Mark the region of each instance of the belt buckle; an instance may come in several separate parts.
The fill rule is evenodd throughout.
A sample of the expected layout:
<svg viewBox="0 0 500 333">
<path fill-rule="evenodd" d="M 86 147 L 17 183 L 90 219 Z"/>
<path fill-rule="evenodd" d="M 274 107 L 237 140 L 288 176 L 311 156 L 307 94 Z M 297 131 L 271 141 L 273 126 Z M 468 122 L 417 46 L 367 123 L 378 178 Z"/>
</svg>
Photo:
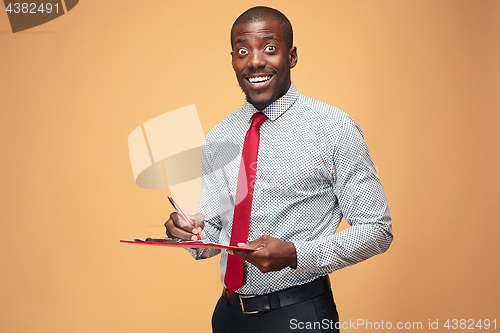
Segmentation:
<svg viewBox="0 0 500 333">
<path fill-rule="evenodd" d="M 248 299 L 256 297 L 255 295 L 238 295 L 240 304 L 242 311 L 243 314 L 255 314 L 261 312 L 259 311 L 246 311 L 244 307 L 243 299 Z"/>
</svg>

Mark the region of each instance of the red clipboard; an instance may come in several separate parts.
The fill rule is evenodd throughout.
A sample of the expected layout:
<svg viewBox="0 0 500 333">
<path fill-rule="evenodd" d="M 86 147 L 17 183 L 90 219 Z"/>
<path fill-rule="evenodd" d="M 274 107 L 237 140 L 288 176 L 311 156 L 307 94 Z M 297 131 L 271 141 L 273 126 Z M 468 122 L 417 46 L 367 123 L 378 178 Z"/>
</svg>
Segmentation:
<svg viewBox="0 0 500 333">
<path fill-rule="evenodd" d="M 140 239 L 135 239 L 130 241 L 124 240 L 119 241 L 123 243 L 140 244 L 152 245 L 159 246 L 183 248 L 201 248 L 224 249 L 240 250 L 249 251 L 256 251 L 259 249 L 243 248 L 236 246 L 230 246 L 222 245 L 214 243 L 202 241 L 194 241 L 172 242 L 161 242 L 147 241 Z"/>
</svg>

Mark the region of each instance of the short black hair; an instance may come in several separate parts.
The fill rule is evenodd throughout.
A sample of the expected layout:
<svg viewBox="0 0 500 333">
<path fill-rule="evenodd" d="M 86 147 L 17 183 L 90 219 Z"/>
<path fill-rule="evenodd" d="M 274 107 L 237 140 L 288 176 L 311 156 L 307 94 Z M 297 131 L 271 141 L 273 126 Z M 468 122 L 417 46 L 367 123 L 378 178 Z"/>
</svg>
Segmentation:
<svg viewBox="0 0 500 333">
<path fill-rule="evenodd" d="M 289 49 L 293 46 L 293 33 L 292 26 L 290 22 L 284 14 L 277 10 L 269 7 L 261 6 L 257 6 L 247 10 L 238 17 L 233 24 L 231 31 L 231 46 L 233 49 L 233 36 L 234 30 L 237 25 L 241 23 L 249 23 L 265 21 L 271 19 L 273 19 L 279 22 L 281 26 L 281 33 L 285 43 Z"/>
</svg>

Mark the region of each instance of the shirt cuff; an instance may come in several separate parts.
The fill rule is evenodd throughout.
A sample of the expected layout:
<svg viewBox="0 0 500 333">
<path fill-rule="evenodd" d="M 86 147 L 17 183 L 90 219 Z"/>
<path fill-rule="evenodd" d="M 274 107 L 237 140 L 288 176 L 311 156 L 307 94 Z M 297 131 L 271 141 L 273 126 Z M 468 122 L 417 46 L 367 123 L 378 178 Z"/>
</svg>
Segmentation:
<svg viewBox="0 0 500 333">
<path fill-rule="evenodd" d="M 303 271 L 312 271 L 316 269 L 318 265 L 317 264 L 320 260 L 320 248 L 316 242 L 304 241 L 297 241 L 293 243 L 296 250 L 297 260 L 297 264 L 296 271 L 302 272 Z"/>
</svg>

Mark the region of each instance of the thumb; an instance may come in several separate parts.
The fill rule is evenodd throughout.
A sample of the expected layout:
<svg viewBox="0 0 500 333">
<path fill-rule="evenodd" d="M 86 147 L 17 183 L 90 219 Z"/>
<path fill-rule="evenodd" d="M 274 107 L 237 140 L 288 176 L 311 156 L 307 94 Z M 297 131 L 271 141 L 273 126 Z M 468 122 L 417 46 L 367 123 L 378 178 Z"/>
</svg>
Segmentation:
<svg viewBox="0 0 500 333">
<path fill-rule="evenodd" d="M 198 213 L 198 214 L 189 217 L 191 218 L 193 222 L 195 227 L 199 229 L 203 229 L 205 225 L 205 218 L 203 214 Z"/>
<path fill-rule="evenodd" d="M 247 248 L 257 249 L 263 246 L 263 242 L 262 242 L 261 238 L 259 238 L 250 242 L 244 243 L 238 243 L 237 245 L 238 247 Z"/>
</svg>

